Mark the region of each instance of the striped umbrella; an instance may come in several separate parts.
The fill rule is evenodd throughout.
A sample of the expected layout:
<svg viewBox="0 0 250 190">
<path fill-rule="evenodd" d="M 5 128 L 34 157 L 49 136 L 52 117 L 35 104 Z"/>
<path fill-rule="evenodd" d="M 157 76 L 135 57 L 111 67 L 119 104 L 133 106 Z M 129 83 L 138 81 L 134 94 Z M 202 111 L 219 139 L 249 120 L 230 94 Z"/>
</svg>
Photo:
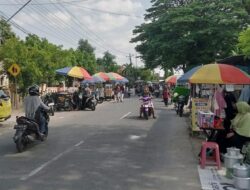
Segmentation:
<svg viewBox="0 0 250 190">
<path fill-rule="evenodd" d="M 81 81 L 81 84 L 85 84 L 89 83 L 93 84 L 98 83 L 102 83 L 106 81 L 100 77 L 96 76 L 92 76 L 92 79 L 88 79 Z"/>
<path fill-rule="evenodd" d="M 97 76 L 101 78 L 106 81 L 109 81 L 110 80 L 110 76 L 106 73 L 104 72 L 100 72 L 95 74 L 92 76 Z"/>
<path fill-rule="evenodd" d="M 188 83 L 191 76 L 200 68 L 201 68 L 201 66 L 197 66 L 193 68 L 187 72 L 178 79 L 177 80 L 178 83 Z"/>
<path fill-rule="evenodd" d="M 250 80 L 249 76 L 239 69 L 238 68 L 231 65 L 213 63 L 215 64 L 209 64 L 205 65 L 200 68 L 190 77 L 189 82 L 191 83 L 210 84 L 250 84 Z"/>
<path fill-rule="evenodd" d="M 106 74 L 108 74 L 108 75 L 114 78 L 116 79 L 114 80 L 122 80 L 125 78 L 117 73 L 111 72 L 110 72 Z"/>
<path fill-rule="evenodd" d="M 75 66 L 73 67 L 67 67 L 60 69 L 56 70 L 56 73 L 61 75 L 70 76 L 75 78 L 84 79 L 92 79 L 91 75 L 83 68 L 81 67 Z"/>
</svg>

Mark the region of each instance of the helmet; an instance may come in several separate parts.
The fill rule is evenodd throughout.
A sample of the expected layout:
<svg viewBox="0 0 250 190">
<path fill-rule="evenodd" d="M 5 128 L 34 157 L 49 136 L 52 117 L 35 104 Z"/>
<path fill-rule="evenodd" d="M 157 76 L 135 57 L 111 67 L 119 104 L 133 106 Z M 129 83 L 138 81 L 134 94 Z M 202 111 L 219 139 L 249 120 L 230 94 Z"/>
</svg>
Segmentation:
<svg viewBox="0 0 250 190">
<path fill-rule="evenodd" d="M 34 85 L 30 87 L 29 87 L 28 91 L 29 95 L 34 96 L 38 96 L 39 94 L 39 86 L 38 85 Z"/>
<path fill-rule="evenodd" d="M 176 91 L 174 94 L 174 97 L 177 97 L 179 95 Z"/>
</svg>

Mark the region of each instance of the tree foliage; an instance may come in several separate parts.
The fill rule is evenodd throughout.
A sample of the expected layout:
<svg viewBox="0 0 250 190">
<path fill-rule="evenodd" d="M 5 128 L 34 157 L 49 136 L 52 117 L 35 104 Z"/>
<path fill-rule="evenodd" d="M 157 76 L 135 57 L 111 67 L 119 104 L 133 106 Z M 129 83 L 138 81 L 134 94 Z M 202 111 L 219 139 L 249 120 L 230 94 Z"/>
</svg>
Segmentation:
<svg viewBox="0 0 250 190">
<path fill-rule="evenodd" d="M 167 0 L 152 0 L 153 6 L 147 10 L 148 12 L 145 18 L 147 22 L 135 28 L 133 32 L 136 36 L 130 41 L 133 42 L 139 43 L 136 47 L 136 49 L 142 56 L 147 68 L 153 68 L 160 66 L 166 69 L 181 67 L 185 70 L 190 67 L 201 64 L 205 64 L 230 55 L 231 51 L 237 43 L 237 39 L 240 31 L 245 28 L 249 22 L 249 16 L 246 10 L 246 5 L 240 0 Z"/>
<path fill-rule="evenodd" d="M 239 48 L 246 57 L 250 58 L 250 28 L 249 28 L 245 30 L 240 33 L 239 37 L 239 41 L 238 46 Z"/>
<path fill-rule="evenodd" d="M 4 31 L 3 39 L 4 43 L 0 47 L 0 61 L 3 61 L 4 65 L 4 69 L 7 70 L 14 63 L 18 64 L 21 68 L 21 73 L 17 76 L 17 80 L 19 88 L 22 92 L 26 91 L 27 87 L 35 83 L 37 84 L 46 83 L 49 85 L 54 85 L 56 84 L 65 77 L 56 74 L 55 70 L 68 66 L 76 66 L 74 65 L 82 66 L 92 74 L 96 71 L 96 60 L 94 52 L 94 48 L 89 44 L 87 40 L 79 39 L 79 45 L 76 50 L 72 49 L 63 49 L 63 47 L 50 43 L 47 39 L 43 38 L 42 39 L 35 35 L 31 34 L 27 36 L 24 40 L 17 38 L 11 30 L 9 25 L 4 21 L 1 20 L 1 30 Z M 11 75 L 10 78 L 13 82 L 14 79 Z"/>
<path fill-rule="evenodd" d="M 104 54 L 102 58 L 98 58 L 97 60 L 98 68 L 99 66 L 99 71 L 110 72 L 116 72 L 118 71 L 120 67 L 115 60 L 116 57 L 107 51 L 105 52 L 104 53 Z"/>
</svg>

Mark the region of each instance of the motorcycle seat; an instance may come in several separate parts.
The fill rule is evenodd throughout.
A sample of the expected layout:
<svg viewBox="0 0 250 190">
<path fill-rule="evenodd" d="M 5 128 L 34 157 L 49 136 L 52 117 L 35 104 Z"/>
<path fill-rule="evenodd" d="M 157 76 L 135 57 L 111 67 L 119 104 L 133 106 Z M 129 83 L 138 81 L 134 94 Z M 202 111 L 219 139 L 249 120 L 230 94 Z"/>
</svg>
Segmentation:
<svg viewBox="0 0 250 190">
<path fill-rule="evenodd" d="M 16 121 L 17 121 L 18 124 L 22 124 L 33 125 L 38 125 L 38 124 L 35 120 L 28 118 L 24 116 L 20 116 L 22 117 L 18 117 Z"/>
</svg>

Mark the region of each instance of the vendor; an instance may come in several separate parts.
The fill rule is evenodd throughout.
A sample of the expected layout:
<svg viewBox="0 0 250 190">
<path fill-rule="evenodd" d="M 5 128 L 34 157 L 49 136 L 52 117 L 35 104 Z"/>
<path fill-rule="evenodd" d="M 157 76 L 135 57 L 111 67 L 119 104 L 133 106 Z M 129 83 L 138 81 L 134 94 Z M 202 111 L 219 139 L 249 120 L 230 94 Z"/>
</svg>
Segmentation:
<svg viewBox="0 0 250 190">
<path fill-rule="evenodd" d="M 249 126 L 250 120 L 250 106 L 245 102 L 241 102 L 243 101 L 236 103 L 236 107 L 238 112 L 234 119 L 231 122 L 231 131 L 228 133 L 227 134 L 224 140 L 221 140 L 219 144 L 221 153 L 225 153 L 226 152 L 226 148 L 231 147 L 235 147 L 241 149 L 242 149 L 243 145 L 248 141 L 250 141 L 250 124 Z"/>
</svg>

